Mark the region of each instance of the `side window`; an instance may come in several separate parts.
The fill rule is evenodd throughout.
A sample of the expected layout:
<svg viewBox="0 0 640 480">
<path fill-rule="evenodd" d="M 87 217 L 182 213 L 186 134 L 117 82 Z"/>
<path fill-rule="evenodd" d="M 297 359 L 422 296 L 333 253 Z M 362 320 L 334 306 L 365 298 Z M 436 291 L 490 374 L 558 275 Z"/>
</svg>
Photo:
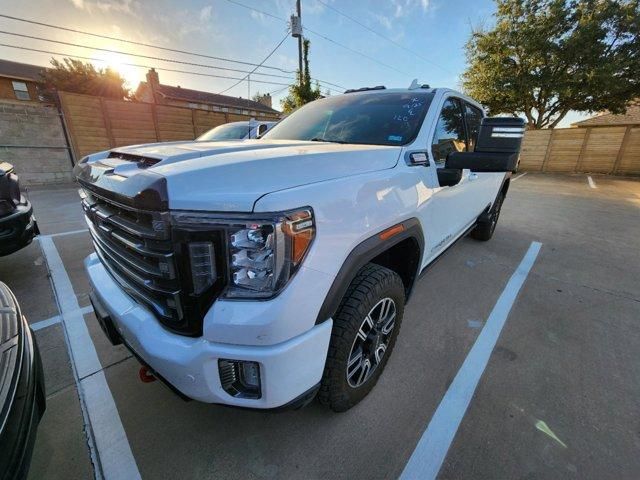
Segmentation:
<svg viewBox="0 0 640 480">
<path fill-rule="evenodd" d="M 481 121 L 483 117 L 483 114 L 481 110 L 465 102 L 465 113 L 467 125 L 469 133 L 469 151 L 474 151 L 476 144 L 479 132 Z"/>
<path fill-rule="evenodd" d="M 431 147 L 434 159 L 436 163 L 440 164 L 444 163 L 448 154 L 455 151 L 465 151 L 466 147 L 466 139 L 464 123 L 464 119 L 460 103 L 457 99 L 449 98 L 445 102 L 442 108 L 437 124 Z"/>
<path fill-rule="evenodd" d="M 13 88 L 16 99 L 21 100 L 30 100 L 30 96 L 28 91 L 27 84 L 24 82 L 16 81 L 12 81 Z"/>
</svg>

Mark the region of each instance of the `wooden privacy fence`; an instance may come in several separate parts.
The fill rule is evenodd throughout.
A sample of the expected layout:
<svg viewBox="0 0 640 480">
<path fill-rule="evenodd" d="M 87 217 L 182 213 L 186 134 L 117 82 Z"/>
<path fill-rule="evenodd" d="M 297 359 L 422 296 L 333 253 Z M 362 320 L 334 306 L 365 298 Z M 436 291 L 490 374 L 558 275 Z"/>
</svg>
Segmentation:
<svg viewBox="0 0 640 480">
<path fill-rule="evenodd" d="M 252 116 L 232 113 L 153 104 L 121 101 L 86 95 L 63 92 L 59 92 L 60 101 L 71 145 L 75 155 L 76 161 L 88 154 L 119 146 L 160 141 L 192 140 L 211 128 L 228 122 L 249 120 Z M 263 119 L 278 120 L 274 117 L 259 117 Z"/>
<path fill-rule="evenodd" d="M 640 175 L 640 125 L 625 126 L 573 128 L 527 131 L 524 137 L 520 158 L 520 169 L 531 171 L 556 172 L 575 172 Z"/>
</svg>

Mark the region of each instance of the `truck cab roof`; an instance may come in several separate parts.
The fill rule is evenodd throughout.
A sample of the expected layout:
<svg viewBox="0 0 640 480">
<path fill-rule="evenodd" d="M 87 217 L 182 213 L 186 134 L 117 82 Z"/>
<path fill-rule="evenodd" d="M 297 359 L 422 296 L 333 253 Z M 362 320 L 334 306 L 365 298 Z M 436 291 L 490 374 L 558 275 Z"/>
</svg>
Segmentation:
<svg viewBox="0 0 640 480">
<path fill-rule="evenodd" d="M 472 98 L 454 89 L 443 87 L 431 87 L 427 85 L 418 85 L 420 86 L 405 88 L 387 88 L 383 86 L 365 87 L 350 89 L 346 90 L 344 94 L 347 95 L 377 95 L 391 93 L 403 93 L 412 92 L 417 95 L 424 94 L 432 94 L 436 96 L 446 96 L 453 95 L 471 103 L 484 110 L 481 104 L 476 101 Z"/>
</svg>

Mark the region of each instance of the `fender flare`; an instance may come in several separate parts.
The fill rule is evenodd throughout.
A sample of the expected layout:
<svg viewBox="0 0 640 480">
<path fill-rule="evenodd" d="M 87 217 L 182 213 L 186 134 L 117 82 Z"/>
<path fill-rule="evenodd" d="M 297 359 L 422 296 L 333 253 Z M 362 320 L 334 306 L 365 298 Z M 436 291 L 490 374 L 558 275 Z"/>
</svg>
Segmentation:
<svg viewBox="0 0 640 480">
<path fill-rule="evenodd" d="M 418 219 L 414 217 L 399 223 L 390 228 L 400 225 L 404 227 L 402 231 L 386 239 L 379 237 L 386 229 L 364 240 L 351 251 L 343 263 L 330 288 L 318 313 L 316 324 L 319 324 L 334 316 L 337 311 L 341 301 L 345 294 L 349 285 L 359 270 L 376 257 L 390 248 L 404 240 L 412 238 L 417 242 L 419 249 L 418 261 L 407 291 L 407 301 L 418 276 L 424 249 L 424 237 L 421 225 Z"/>
</svg>

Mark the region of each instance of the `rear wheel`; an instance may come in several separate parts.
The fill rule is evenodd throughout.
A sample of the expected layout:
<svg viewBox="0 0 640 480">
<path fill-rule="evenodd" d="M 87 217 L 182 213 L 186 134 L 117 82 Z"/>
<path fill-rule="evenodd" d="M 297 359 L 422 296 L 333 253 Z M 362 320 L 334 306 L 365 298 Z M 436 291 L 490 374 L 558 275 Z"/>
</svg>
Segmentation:
<svg viewBox="0 0 640 480">
<path fill-rule="evenodd" d="M 335 316 L 328 355 L 318 397 L 321 402 L 338 413 L 349 409 L 363 399 L 373 388 L 382 372 L 393 349 L 399 331 L 404 309 L 405 292 L 403 283 L 398 274 L 386 268 L 373 264 L 368 264 L 359 272 L 350 285 Z"/>
<path fill-rule="evenodd" d="M 487 241 L 491 239 L 495 230 L 499 217 L 501 209 L 505 196 L 505 195 L 502 191 L 496 199 L 486 219 L 479 221 L 475 228 L 471 231 L 470 236 L 476 240 Z"/>
</svg>

